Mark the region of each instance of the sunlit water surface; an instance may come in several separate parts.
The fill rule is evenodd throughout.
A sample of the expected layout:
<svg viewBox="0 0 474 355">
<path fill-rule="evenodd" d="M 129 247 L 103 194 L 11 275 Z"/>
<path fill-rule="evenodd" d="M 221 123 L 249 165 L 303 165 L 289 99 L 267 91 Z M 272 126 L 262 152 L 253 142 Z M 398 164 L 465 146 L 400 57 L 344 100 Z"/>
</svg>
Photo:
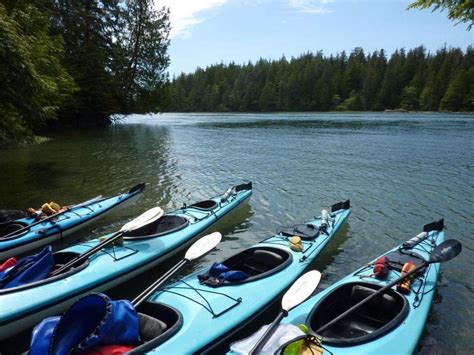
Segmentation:
<svg viewBox="0 0 474 355">
<path fill-rule="evenodd" d="M 470 352 L 474 350 L 472 340 L 474 325 L 474 260 L 474 116 L 439 114 L 385 114 L 371 113 L 349 114 L 292 114 L 167 114 L 151 116 L 130 116 L 121 123 L 102 130 L 86 130 L 51 134 L 51 140 L 38 146 L 0 151 L 0 208 L 24 208 L 52 200 L 65 204 L 81 201 L 99 194 L 114 194 L 142 181 L 148 184 L 143 198 L 128 210 L 110 216 L 94 226 L 94 233 L 87 231 L 56 247 L 66 246 L 79 238 L 90 238 L 96 234 L 117 229 L 130 218 L 158 204 L 167 210 L 221 193 L 229 186 L 243 180 L 253 180 L 254 194 L 248 205 L 242 207 L 216 226 L 225 236 L 218 249 L 183 271 L 181 275 L 232 254 L 272 234 L 278 226 L 296 223 L 319 214 L 321 210 L 342 199 L 351 198 L 353 211 L 348 224 L 313 265 L 324 273 L 322 287 L 326 287 L 378 255 L 420 232 L 422 225 L 440 217 L 445 217 L 447 236 L 461 240 L 465 248 L 460 256 L 443 266 L 442 275 L 428 323 L 419 346 L 420 353 Z M 114 298 L 133 297 L 179 259 L 175 258 L 167 263 L 110 292 Z M 0 352 L 15 352 L 27 346 L 29 332 L 25 333 L 0 345 Z M 263 321 L 269 321 L 277 309 L 271 309 Z"/>
</svg>

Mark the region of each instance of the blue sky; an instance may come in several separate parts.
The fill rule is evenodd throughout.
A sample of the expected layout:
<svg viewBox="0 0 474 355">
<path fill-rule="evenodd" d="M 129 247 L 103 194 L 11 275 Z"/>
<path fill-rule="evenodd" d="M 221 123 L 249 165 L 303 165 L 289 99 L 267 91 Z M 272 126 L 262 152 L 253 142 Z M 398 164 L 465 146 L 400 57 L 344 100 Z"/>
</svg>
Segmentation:
<svg viewBox="0 0 474 355">
<path fill-rule="evenodd" d="M 169 72 L 173 74 L 193 72 L 198 66 L 203 68 L 214 63 L 233 61 L 237 63 L 242 63 L 260 58 L 276 59 L 284 55 L 288 58 L 309 51 L 323 50 L 325 54 L 337 53 L 343 50 L 349 51 L 355 47 L 361 46 L 367 51 L 384 48 L 389 54 L 397 48 L 412 48 L 423 44 L 429 51 L 434 51 L 444 45 L 465 48 L 474 42 L 474 30 L 466 31 L 466 24 L 454 25 L 447 17 L 446 11 L 433 13 L 429 10 L 405 10 L 410 1 L 406 0 L 210 0 L 156 0 L 157 5 L 170 6 L 172 30 L 169 52 L 171 61 Z"/>
</svg>

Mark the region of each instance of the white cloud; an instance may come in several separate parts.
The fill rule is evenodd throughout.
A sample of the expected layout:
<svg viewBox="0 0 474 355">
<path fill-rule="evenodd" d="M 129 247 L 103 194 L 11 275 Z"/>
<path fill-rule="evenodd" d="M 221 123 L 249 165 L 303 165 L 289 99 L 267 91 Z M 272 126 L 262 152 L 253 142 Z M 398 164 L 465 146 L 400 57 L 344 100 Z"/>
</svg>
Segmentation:
<svg viewBox="0 0 474 355">
<path fill-rule="evenodd" d="M 176 38 L 176 37 L 187 38 L 190 36 L 190 28 L 205 21 L 206 19 L 202 13 L 221 6 L 228 2 L 230 0 L 159 0 L 155 2 L 157 7 L 165 6 L 170 8 L 170 20 L 172 29 L 169 37 Z"/>
<path fill-rule="evenodd" d="M 289 5 L 294 8 L 301 12 L 315 14 L 327 14 L 333 11 L 326 7 L 327 4 L 334 2 L 334 0 L 289 0 Z"/>
</svg>

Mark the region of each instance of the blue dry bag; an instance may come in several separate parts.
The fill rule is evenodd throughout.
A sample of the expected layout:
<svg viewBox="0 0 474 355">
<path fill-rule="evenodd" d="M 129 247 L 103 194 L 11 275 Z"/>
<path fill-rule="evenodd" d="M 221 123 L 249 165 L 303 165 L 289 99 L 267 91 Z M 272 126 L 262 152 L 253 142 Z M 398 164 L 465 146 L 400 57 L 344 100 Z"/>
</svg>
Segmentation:
<svg viewBox="0 0 474 355">
<path fill-rule="evenodd" d="M 113 301 L 107 296 L 103 294 L 90 294 L 80 299 L 75 303 L 60 317 L 51 317 L 44 320 L 34 328 L 31 342 L 30 355 L 50 354 L 59 355 L 65 355 L 75 351 L 83 351 L 100 345 L 127 344 L 137 344 L 139 340 L 139 327 L 138 316 L 132 304 L 126 300 Z"/>
<path fill-rule="evenodd" d="M 55 263 L 51 246 L 46 246 L 40 253 L 20 259 L 15 266 L 7 271 L 0 274 L 0 289 L 11 288 L 27 284 L 47 278 Z"/>
</svg>

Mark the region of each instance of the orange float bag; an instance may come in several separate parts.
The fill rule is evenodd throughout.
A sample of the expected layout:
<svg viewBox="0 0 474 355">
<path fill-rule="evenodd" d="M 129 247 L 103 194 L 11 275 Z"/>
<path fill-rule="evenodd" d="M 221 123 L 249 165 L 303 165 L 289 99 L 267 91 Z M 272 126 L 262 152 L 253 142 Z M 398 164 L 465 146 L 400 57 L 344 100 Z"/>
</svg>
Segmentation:
<svg viewBox="0 0 474 355">
<path fill-rule="evenodd" d="M 405 279 L 401 281 L 397 284 L 397 290 L 402 293 L 405 294 L 409 294 L 410 290 L 411 280 L 412 282 L 412 276 L 410 277 Z M 401 276 L 405 275 L 411 271 L 416 267 L 414 263 L 411 261 L 407 261 L 404 265 L 401 272 Z"/>
</svg>

